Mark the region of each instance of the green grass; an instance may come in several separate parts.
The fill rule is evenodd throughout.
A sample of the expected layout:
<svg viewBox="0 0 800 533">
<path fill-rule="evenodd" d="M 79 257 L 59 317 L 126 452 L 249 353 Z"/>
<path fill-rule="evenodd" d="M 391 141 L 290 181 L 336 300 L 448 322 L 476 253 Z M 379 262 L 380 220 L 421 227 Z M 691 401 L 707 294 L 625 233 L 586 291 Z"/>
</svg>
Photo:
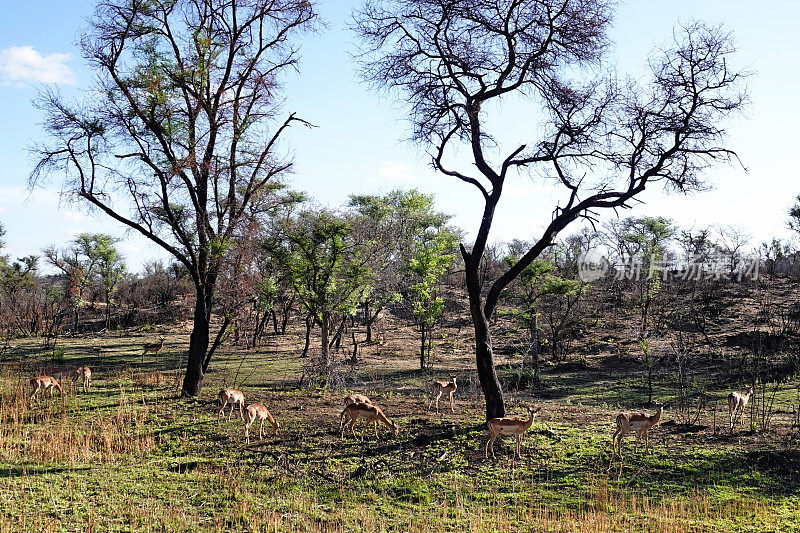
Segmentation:
<svg viewBox="0 0 800 533">
<path fill-rule="evenodd" d="M 800 456 L 785 417 L 778 417 L 776 432 L 685 432 L 672 424 L 651 430 L 654 452 L 648 455 L 629 438 L 625 442 L 625 462 L 610 464 L 611 420 L 618 404 L 642 401 L 640 389 L 625 386 L 624 377 L 609 373 L 600 381 L 576 371 L 544 374 L 551 394 L 537 422 L 523 440 L 523 460 L 512 460 L 513 440 L 495 443 L 496 460 L 483 459 L 487 432 L 482 423 L 482 406 L 475 390 L 464 387 L 457 395 L 459 414 L 428 412 L 423 391 L 429 377 L 413 372 L 372 371 L 361 375 L 367 389 L 402 430 L 392 438 L 384 428 L 380 442 L 361 426 L 357 432 L 364 442 L 340 438 L 337 421 L 342 393 L 292 387 L 304 361 L 278 350 L 249 354 L 243 363 L 239 352 L 222 353 L 207 381 L 202 399 L 187 401 L 176 397 L 175 343 L 161 356 L 137 366 L 139 339 L 112 337 L 70 340 L 65 346 L 67 364 L 88 362 L 96 367 L 92 392 L 27 402 L 29 369 L 48 361 L 29 339 L 0 372 L 0 531 L 32 530 L 157 531 L 611 531 L 792 531 L 800 521 Z M 240 419 L 217 424 L 216 391 L 237 377 L 246 396 L 264 401 L 282 425 L 279 433 L 246 447 Z M 531 397 L 515 392 L 509 410 L 514 415 Z"/>
</svg>

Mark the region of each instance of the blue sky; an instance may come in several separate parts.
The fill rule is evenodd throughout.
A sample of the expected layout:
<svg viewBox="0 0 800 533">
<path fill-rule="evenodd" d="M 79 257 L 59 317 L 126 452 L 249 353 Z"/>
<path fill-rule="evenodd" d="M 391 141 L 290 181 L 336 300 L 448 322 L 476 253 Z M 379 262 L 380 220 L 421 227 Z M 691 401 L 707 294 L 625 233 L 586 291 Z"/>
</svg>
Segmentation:
<svg viewBox="0 0 800 533">
<path fill-rule="evenodd" d="M 611 56 L 621 72 L 639 73 L 652 47 L 669 41 L 674 25 L 696 18 L 723 25 L 734 34 L 738 47 L 737 64 L 756 73 L 749 81 L 752 104 L 746 116 L 730 126 L 731 141 L 749 172 L 733 166 L 717 167 L 706 175 L 715 189 L 687 197 L 676 195 L 665 197 L 659 189 L 648 190 L 642 198 L 646 203 L 622 214 L 671 216 L 681 225 L 703 227 L 713 223 L 739 225 L 752 234 L 754 243 L 776 236 L 787 238 L 786 210 L 800 191 L 797 167 L 797 125 L 800 119 L 796 98 L 800 91 L 800 36 L 795 24 L 800 18 L 800 3 L 790 0 L 775 1 L 713 0 L 631 0 L 620 4 L 612 36 L 616 44 Z M 354 2 L 319 2 L 328 29 L 303 41 L 300 75 L 288 78 L 286 111 L 294 111 L 319 127 L 312 130 L 297 128 L 290 134 L 297 167 L 293 187 L 306 191 L 319 202 L 331 206 L 342 205 L 352 193 L 382 193 L 396 187 L 413 187 L 436 194 L 440 209 L 455 215 L 455 223 L 472 233 L 480 215 L 480 201 L 475 189 L 430 171 L 426 156 L 417 148 L 402 141 L 408 134 L 401 103 L 375 95 L 358 83 L 348 52 L 354 51 L 353 37 L 345 28 Z M 147 259 L 163 255 L 159 249 L 102 216 L 89 213 L 80 206 L 61 201 L 57 184 L 28 193 L 27 180 L 32 164 L 25 148 L 41 136 L 40 117 L 30 101 L 43 84 L 56 84 L 66 95 L 87 88 L 92 79 L 75 46 L 80 30 L 96 3 L 92 0 L 31 0 L 24 2 L 3 2 L 3 16 L 0 20 L 0 221 L 7 230 L 5 252 L 14 257 L 38 253 L 49 244 L 62 245 L 78 232 L 105 232 L 124 237 L 121 248 L 134 271 Z M 549 219 L 556 192 L 521 175 L 508 183 L 492 234 L 493 241 L 532 237 Z M 514 120 L 508 127 L 523 142 L 534 142 L 535 135 L 526 136 L 525 124 Z"/>
</svg>

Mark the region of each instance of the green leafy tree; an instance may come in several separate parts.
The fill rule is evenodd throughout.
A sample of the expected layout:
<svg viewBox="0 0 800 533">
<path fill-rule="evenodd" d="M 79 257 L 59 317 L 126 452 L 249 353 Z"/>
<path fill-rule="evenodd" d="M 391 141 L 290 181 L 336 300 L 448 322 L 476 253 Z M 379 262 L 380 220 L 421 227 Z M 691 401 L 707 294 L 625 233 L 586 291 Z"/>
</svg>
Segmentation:
<svg viewBox="0 0 800 533">
<path fill-rule="evenodd" d="M 445 228 L 450 216 L 435 210 L 434 195 L 427 195 L 415 189 L 405 191 L 397 189 L 383 195 L 351 195 L 349 205 L 359 214 L 353 222 L 354 236 L 371 249 L 369 266 L 374 274 L 373 290 L 363 303 L 367 335 L 366 342 L 372 342 L 372 324 L 383 309 L 401 300 L 402 294 L 408 286 L 406 267 L 409 263 L 418 243 L 425 239 L 429 228 L 440 230 Z"/>
<path fill-rule="evenodd" d="M 271 244 L 271 253 L 279 258 L 279 263 L 288 269 L 288 280 L 306 314 L 321 331 L 321 347 L 320 364 L 327 368 L 331 365 L 331 336 L 337 323 L 355 314 L 358 308 L 371 291 L 372 273 L 368 266 L 369 250 L 353 239 L 351 221 L 346 217 L 323 209 L 302 211 L 285 224 L 285 244 Z"/>
<path fill-rule="evenodd" d="M 196 295 L 182 395 L 197 396 L 201 391 L 210 341 L 210 327 L 217 282 L 233 237 L 260 212 L 258 207 L 293 166 L 282 145 L 290 125 L 307 124 L 293 113 L 281 117 L 283 75 L 298 67 L 298 48 L 294 40 L 300 33 L 315 28 L 316 12 L 310 0 L 102 0 L 80 41 L 82 52 L 96 76 L 87 100 L 73 104 L 48 91 L 37 101 L 45 116 L 44 126 L 51 138 L 35 149 L 39 162 L 30 178 L 33 185 L 52 175 L 65 177 L 63 190 L 162 247 L 187 269 Z"/>
<path fill-rule="evenodd" d="M 409 295 L 416 323 L 420 330 L 420 370 L 426 369 L 432 350 L 433 333 L 442 316 L 444 309 L 444 300 L 441 295 L 441 281 L 443 276 L 453 266 L 456 256 L 457 235 L 447 230 L 437 232 L 432 238 L 417 244 L 413 250 L 408 266 L 408 270 L 414 283 L 409 288 Z"/>
<path fill-rule="evenodd" d="M 515 306 L 501 313 L 509 316 L 529 332 L 529 347 L 528 352 L 532 361 L 536 380 L 540 374 L 540 362 L 539 319 L 541 312 L 540 306 L 543 299 L 550 298 L 565 298 L 582 294 L 585 286 L 579 281 L 571 280 L 560 276 L 554 262 L 549 258 L 541 258 L 534 261 L 524 269 L 516 281 L 507 290 L 506 296 Z M 553 323 L 550 328 L 553 333 L 550 344 L 554 355 L 557 348 L 558 329 Z M 503 258 L 503 262 L 508 268 L 518 261 L 518 256 L 510 255 Z"/>
<path fill-rule="evenodd" d="M 110 330 L 111 312 L 112 306 L 119 283 L 126 274 L 126 267 L 123 258 L 115 246 L 119 239 L 108 235 L 99 234 L 93 236 L 93 241 L 87 252 L 96 258 L 96 269 L 98 278 L 103 289 L 105 304 L 105 328 Z"/>
<path fill-rule="evenodd" d="M 84 295 L 86 290 L 91 284 L 98 271 L 101 255 L 98 250 L 101 242 L 106 236 L 84 233 L 79 235 L 74 239 L 69 247 L 60 251 L 53 245 L 44 250 L 45 257 L 48 262 L 62 272 L 65 277 L 65 294 L 69 299 L 73 314 L 73 321 L 72 330 L 73 334 L 78 333 L 80 311 L 85 305 Z"/>
<path fill-rule="evenodd" d="M 624 239 L 635 246 L 633 253 L 637 268 L 631 273 L 634 277 L 638 293 L 637 301 L 640 312 L 640 337 L 644 336 L 648 326 L 648 319 L 653 301 L 661 289 L 663 275 L 661 271 L 666 251 L 666 245 L 675 233 L 675 228 L 671 220 L 663 217 L 643 217 L 635 219 L 631 219 L 629 223 L 628 232 L 624 235 Z"/>
</svg>

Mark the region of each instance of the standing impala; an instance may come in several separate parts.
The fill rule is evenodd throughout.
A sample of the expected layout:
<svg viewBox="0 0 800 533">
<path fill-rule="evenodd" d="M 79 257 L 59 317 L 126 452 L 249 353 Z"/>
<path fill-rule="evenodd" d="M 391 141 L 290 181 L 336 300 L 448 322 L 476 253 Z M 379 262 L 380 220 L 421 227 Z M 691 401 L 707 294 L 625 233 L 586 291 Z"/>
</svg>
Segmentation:
<svg viewBox="0 0 800 533">
<path fill-rule="evenodd" d="M 455 377 L 451 377 L 451 382 L 438 381 L 434 381 L 432 385 L 432 398 L 429 406 L 429 410 L 435 401 L 436 405 L 436 411 L 439 412 L 439 400 L 443 393 L 447 393 L 449 398 L 450 405 L 452 413 L 455 413 L 453 396 L 457 388 Z"/>
<path fill-rule="evenodd" d="M 245 416 L 245 435 L 247 444 L 250 444 L 249 431 L 252 424 L 256 421 L 260 421 L 259 435 L 259 439 L 263 439 L 263 426 L 265 420 L 269 421 L 273 429 L 273 434 L 276 433 L 279 426 L 273 417 L 265 406 L 261 404 L 249 404 L 245 410 L 246 415 Z"/>
<path fill-rule="evenodd" d="M 541 407 L 532 408 L 528 406 L 529 420 L 524 420 L 517 417 L 512 417 L 494 418 L 488 421 L 487 424 L 491 432 L 490 440 L 486 444 L 485 457 L 488 458 L 489 449 L 491 448 L 492 457 L 496 458 L 494 453 L 493 446 L 496 439 L 499 435 L 513 435 L 515 438 L 515 453 L 521 460 L 521 435 L 531 427 L 536 415 L 540 411 Z"/>
<path fill-rule="evenodd" d="M 33 391 L 30 397 L 32 400 L 39 390 L 44 389 L 45 391 L 49 391 L 49 395 L 52 399 L 53 393 L 53 388 L 57 389 L 62 397 L 65 393 L 57 380 L 49 376 L 40 376 L 31 379 L 30 383 L 33 388 Z"/>
<path fill-rule="evenodd" d="M 230 404 L 230 411 L 228 416 L 229 420 L 235 407 L 238 403 L 240 413 L 240 417 L 244 420 L 243 407 L 244 409 L 244 396 L 242 392 L 236 389 L 231 388 L 221 389 L 218 395 L 219 400 L 221 404 L 221 408 L 218 414 L 218 423 L 221 424 L 221 417 L 227 405 Z"/>
<path fill-rule="evenodd" d="M 362 403 L 351 403 L 345 407 L 340 416 L 348 415 L 349 419 L 342 429 L 341 437 L 344 438 L 344 432 L 346 428 L 349 428 L 354 437 L 358 440 L 353 428 L 356 421 L 360 418 L 365 419 L 373 424 L 376 435 L 376 439 L 379 439 L 378 426 L 378 421 L 389 427 L 393 434 L 397 434 L 397 427 L 394 422 L 388 419 L 379 407 L 373 405 Z"/>
<path fill-rule="evenodd" d="M 77 368 L 74 373 L 72 381 L 74 383 L 77 379 L 81 378 L 83 382 L 83 390 L 88 393 L 91 385 L 92 379 L 91 381 L 92 372 L 89 366 L 84 365 Z"/>
<path fill-rule="evenodd" d="M 649 445 L 649 429 L 659 422 L 662 415 L 663 405 L 658 405 L 657 412 L 653 415 L 648 415 L 642 412 L 627 412 L 621 413 L 617 416 L 616 421 L 617 427 L 612 436 L 612 462 L 615 450 L 617 450 L 622 460 L 622 440 L 627 433 L 632 430 L 636 431 L 636 437 L 637 443 L 644 434 L 646 446 L 645 452 L 647 452 Z"/>
<path fill-rule="evenodd" d="M 154 353 L 157 356 L 162 349 L 164 344 L 164 337 L 160 337 L 160 342 L 157 344 L 153 343 L 145 344 L 143 346 L 143 352 L 141 356 L 142 358 L 142 363 L 144 363 L 144 355 L 150 352 Z"/>
<path fill-rule="evenodd" d="M 752 384 L 745 392 L 732 391 L 728 396 L 728 400 L 730 421 L 730 432 L 732 433 L 736 418 L 738 413 L 741 425 L 743 425 L 743 413 L 754 391 L 754 387 Z"/>
</svg>

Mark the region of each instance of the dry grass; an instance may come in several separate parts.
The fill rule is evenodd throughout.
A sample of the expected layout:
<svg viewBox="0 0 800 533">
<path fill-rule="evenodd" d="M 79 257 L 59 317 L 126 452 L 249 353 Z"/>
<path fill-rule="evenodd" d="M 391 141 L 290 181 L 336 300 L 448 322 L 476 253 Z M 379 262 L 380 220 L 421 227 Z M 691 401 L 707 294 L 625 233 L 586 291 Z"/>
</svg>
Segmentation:
<svg viewBox="0 0 800 533">
<path fill-rule="evenodd" d="M 91 405 L 84 403 L 82 397 L 76 394 L 30 399 L 25 388 L 18 382 L 0 378 L 0 461 L 12 463 L 62 463 L 71 464 L 112 461 L 122 456 L 141 456 L 153 450 L 157 443 L 157 438 L 146 422 L 150 414 L 150 407 L 144 402 L 134 405 L 132 398 L 134 391 L 126 391 L 123 385 L 119 384 L 119 399 L 114 407 L 106 409 L 96 409 Z"/>
</svg>

